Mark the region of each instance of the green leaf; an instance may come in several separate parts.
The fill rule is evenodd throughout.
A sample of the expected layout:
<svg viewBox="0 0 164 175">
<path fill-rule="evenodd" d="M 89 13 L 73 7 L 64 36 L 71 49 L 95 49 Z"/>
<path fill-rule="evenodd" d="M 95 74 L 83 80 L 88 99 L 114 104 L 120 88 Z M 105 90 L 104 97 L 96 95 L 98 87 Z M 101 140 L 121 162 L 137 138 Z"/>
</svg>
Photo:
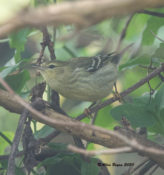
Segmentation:
<svg viewBox="0 0 164 175">
<path fill-rule="evenodd" d="M 6 81 L 9 85 L 15 92 L 20 93 L 25 84 L 30 78 L 29 72 L 25 70 L 16 74 L 7 76 L 5 79 Z"/>
<path fill-rule="evenodd" d="M 15 57 L 14 55 L 15 61 L 16 63 L 20 61 L 21 59 L 21 52 L 25 51 L 24 50 L 25 45 L 27 41 L 27 37 L 31 31 L 32 30 L 28 28 L 24 28 L 26 29 L 23 29 L 16 33 L 10 35 L 10 42 L 9 40 L 10 46 L 11 48 L 15 48 Z"/>
<path fill-rule="evenodd" d="M 153 99 L 154 106 L 155 106 L 157 111 L 159 112 L 164 109 L 164 86 L 163 84 L 156 94 L 154 100 Z"/>
<path fill-rule="evenodd" d="M 164 43 L 160 43 L 160 47 L 156 50 L 152 57 L 155 58 L 164 59 L 164 55 L 163 57 L 164 53 Z"/>
<path fill-rule="evenodd" d="M 95 123 L 96 125 L 104 127 L 109 129 L 113 129 L 116 124 L 116 122 L 113 118 L 110 113 L 110 111 L 112 108 L 112 106 L 107 106 L 103 108 L 104 109 L 99 110 L 97 115 Z"/>
<path fill-rule="evenodd" d="M 7 169 L 8 165 L 8 160 L 2 160 L 4 159 L 0 160 L 0 168 L 5 169 L 3 170 Z"/>
<path fill-rule="evenodd" d="M 24 172 L 23 168 L 16 167 L 15 172 L 16 175 L 25 175 L 25 170 Z"/>
<path fill-rule="evenodd" d="M 46 125 L 42 127 L 39 131 L 35 132 L 35 138 L 40 139 L 38 138 L 43 138 L 47 136 L 52 133 L 55 129 L 47 125 Z"/>
<path fill-rule="evenodd" d="M 5 150 L 7 147 L 8 145 L 9 147 L 9 143 L 8 142 L 4 140 L 5 139 L 0 136 L 0 155 L 5 154 Z M 8 139 L 12 141 L 13 137 L 14 137 L 14 133 L 10 132 L 7 132 L 3 131 L 3 133 Z"/>
<path fill-rule="evenodd" d="M 164 25 L 163 22 L 163 18 L 158 18 L 154 16 L 151 16 L 148 21 L 147 23 L 147 27 L 145 29 L 143 33 L 142 44 L 145 45 L 152 45 L 155 39 L 154 35 L 151 33 L 151 31 L 156 34 L 157 34 L 159 28 Z M 164 8 L 162 8 L 157 11 L 159 12 L 163 12 L 164 10 Z"/>
<path fill-rule="evenodd" d="M 13 72 L 19 67 L 19 63 L 8 67 L 3 67 L 3 69 L 0 73 L 0 75 L 3 79 L 4 78 L 8 75 Z"/>
<path fill-rule="evenodd" d="M 48 146 L 56 151 L 66 151 L 67 149 L 67 145 L 62 143 L 49 143 Z"/>
<path fill-rule="evenodd" d="M 126 117 L 130 122 L 133 127 L 145 127 L 155 125 L 153 124 L 157 121 L 156 120 L 154 116 L 154 112 L 151 107 L 149 107 L 148 103 L 147 105 L 143 104 L 135 104 L 137 103 L 131 104 L 132 103 L 128 104 L 124 104 L 116 107 L 111 110 L 111 113 L 114 118 L 119 121 L 123 118 L 121 117 Z"/>
<path fill-rule="evenodd" d="M 56 174 L 64 175 L 67 174 L 76 175 L 80 175 L 80 167 L 81 161 L 83 161 L 78 154 L 68 154 L 60 153 L 55 156 L 47 159 L 41 162 L 41 163 L 38 167 L 41 165 L 44 165 L 46 167 L 47 171 L 47 175 L 51 175 L 55 173 Z"/>
<path fill-rule="evenodd" d="M 140 38 L 141 34 L 142 34 L 147 22 L 150 17 L 149 15 L 141 14 L 135 14 L 132 19 L 128 27 L 127 32 L 126 39 L 133 41 L 139 40 L 137 39 Z"/>
<path fill-rule="evenodd" d="M 162 110 L 159 115 L 157 112 L 156 117 L 156 118 L 158 122 L 157 122 L 151 127 L 149 127 L 149 130 L 152 134 L 153 132 L 157 134 L 161 134 L 164 135 L 164 116 L 163 118 L 164 114 L 164 110 Z"/>
<path fill-rule="evenodd" d="M 141 65 L 148 65 L 150 62 L 150 56 L 145 54 L 146 55 L 142 55 L 136 58 L 128 60 L 126 63 L 122 64 L 119 66 L 119 70 L 123 70 L 128 68 L 129 69 L 130 69 L 136 66 Z"/>
<path fill-rule="evenodd" d="M 100 170 L 98 166 L 97 167 L 98 160 L 93 158 L 91 158 L 89 162 L 84 161 L 82 164 L 81 169 L 81 175 L 98 175 Z"/>
<path fill-rule="evenodd" d="M 57 156 L 53 156 L 53 157 L 48 158 L 41 162 L 41 165 L 52 165 L 53 163 L 53 165 L 57 163 L 60 163 L 63 159 Z"/>
</svg>

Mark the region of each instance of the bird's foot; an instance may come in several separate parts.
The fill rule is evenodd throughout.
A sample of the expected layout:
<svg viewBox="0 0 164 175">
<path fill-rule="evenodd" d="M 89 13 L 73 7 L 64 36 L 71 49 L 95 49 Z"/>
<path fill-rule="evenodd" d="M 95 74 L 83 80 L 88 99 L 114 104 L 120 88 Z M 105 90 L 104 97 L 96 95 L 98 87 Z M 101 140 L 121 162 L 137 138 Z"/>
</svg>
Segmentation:
<svg viewBox="0 0 164 175">
<path fill-rule="evenodd" d="M 119 102 L 123 101 L 121 96 L 117 89 L 116 83 L 114 83 L 114 87 L 115 91 L 113 91 L 114 98 L 117 99 L 118 99 Z"/>
</svg>

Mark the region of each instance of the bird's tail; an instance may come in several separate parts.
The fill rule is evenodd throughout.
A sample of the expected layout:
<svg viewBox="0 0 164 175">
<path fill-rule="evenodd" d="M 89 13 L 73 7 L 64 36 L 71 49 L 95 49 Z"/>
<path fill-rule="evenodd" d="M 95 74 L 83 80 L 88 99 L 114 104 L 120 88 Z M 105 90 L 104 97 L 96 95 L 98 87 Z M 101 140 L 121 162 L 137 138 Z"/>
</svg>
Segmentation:
<svg viewBox="0 0 164 175">
<path fill-rule="evenodd" d="M 122 56 L 128 49 L 132 47 L 134 43 L 129 44 L 127 47 L 126 47 L 120 51 L 119 52 L 120 55 Z"/>
<path fill-rule="evenodd" d="M 117 65 L 118 65 L 123 55 L 127 50 L 133 46 L 133 42 L 132 44 L 130 44 L 126 47 L 120 51 L 115 51 L 113 56 L 111 60 L 111 62 Z"/>
</svg>

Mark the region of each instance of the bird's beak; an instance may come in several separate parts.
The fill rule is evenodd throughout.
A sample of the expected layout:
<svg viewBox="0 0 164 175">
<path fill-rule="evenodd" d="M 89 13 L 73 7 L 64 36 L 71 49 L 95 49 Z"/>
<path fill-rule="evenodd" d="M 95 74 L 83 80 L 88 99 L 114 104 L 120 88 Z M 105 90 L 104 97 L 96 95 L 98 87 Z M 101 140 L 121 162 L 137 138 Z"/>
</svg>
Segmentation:
<svg viewBox="0 0 164 175">
<path fill-rule="evenodd" d="M 40 66 L 35 64 L 31 64 L 32 68 L 39 70 L 44 70 L 44 68 Z"/>
</svg>

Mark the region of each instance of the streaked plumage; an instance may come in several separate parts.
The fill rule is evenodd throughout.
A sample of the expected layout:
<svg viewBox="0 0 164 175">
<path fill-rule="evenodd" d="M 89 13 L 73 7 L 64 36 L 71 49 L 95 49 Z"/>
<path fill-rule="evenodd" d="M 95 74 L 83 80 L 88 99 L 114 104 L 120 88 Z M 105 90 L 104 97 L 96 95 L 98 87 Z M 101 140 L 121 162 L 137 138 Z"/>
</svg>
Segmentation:
<svg viewBox="0 0 164 175">
<path fill-rule="evenodd" d="M 40 70 L 42 75 L 50 87 L 65 97 L 72 99 L 80 100 L 85 101 L 96 101 L 101 99 L 107 96 L 112 90 L 113 85 L 117 77 L 117 63 L 119 62 L 120 56 L 119 54 L 112 53 L 105 55 L 100 55 L 93 57 L 85 57 L 73 58 L 68 61 L 54 61 L 43 63 Z"/>
</svg>

